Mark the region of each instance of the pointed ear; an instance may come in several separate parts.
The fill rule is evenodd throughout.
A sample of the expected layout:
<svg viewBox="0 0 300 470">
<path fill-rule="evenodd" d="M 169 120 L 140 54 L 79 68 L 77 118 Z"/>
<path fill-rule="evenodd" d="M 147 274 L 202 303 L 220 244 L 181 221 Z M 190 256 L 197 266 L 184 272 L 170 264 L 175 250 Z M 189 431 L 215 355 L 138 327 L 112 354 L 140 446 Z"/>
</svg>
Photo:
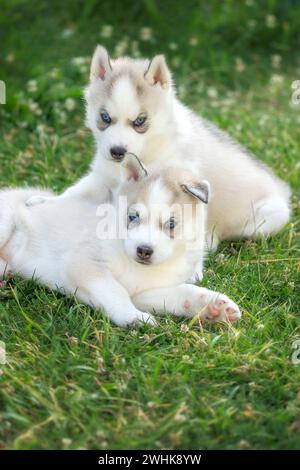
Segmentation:
<svg viewBox="0 0 300 470">
<path fill-rule="evenodd" d="M 158 82 L 164 90 L 169 87 L 171 83 L 171 76 L 170 72 L 166 63 L 165 57 L 162 55 L 157 55 L 152 59 L 146 72 L 144 76 L 150 85 L 156 85 Z"/>
<path fill-rule="evenodd" d="M 112 69 L 108 53 L 106 49 L 102 46 L 98 45 L 94 53 L 91 64 L 90 75 L 90 81 L 92 82 L 98 79 L 104 80 L 110 72 L 111 73 Z"/>
<path fill-rule="evenodd" d="M 191 183 L 185 184 L 181 184 L 181 187 L 184 192 L 188 193 L 194 197 L 198 199 L 204 203 L 207 204 L 209 200 L 210 186 L 208 182 L 206 181 L 202 181 L 200 182 Z"/>
<path fill-rule="evenodd" d="M 121 165 L 124 169 L 125 174 L 125 178 L 129 181 L 130 180 L 138 181 L 148 175 L 147 169 L 146 168 L 142 162 L 135 154 L 131 153 L 127 152 L 129 153 L 126 153 Z"/>
</svg>

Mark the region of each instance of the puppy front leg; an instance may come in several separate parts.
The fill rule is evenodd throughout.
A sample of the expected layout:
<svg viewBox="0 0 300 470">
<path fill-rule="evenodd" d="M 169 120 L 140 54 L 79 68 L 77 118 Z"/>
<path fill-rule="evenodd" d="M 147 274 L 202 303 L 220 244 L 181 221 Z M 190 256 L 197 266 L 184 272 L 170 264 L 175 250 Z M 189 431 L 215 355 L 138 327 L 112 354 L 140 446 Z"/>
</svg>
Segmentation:
<svg viewBox="0 0 300 470">
<path fill-rule="evenodd" d="M 188 284 L 182 284 L 179 286 L 175 287 L 147 290 L 133 297 L 133 302 L 137 308 L 149 311 L 154 310 L 161 313 L 168 311 L 178 316 L 192 317 L 199 313 L 202 321 L 222 321 L 233 322 L 237 320 L 242 316 L 238 306 L 230 299 L 226 295 L 204 288 Z"/>
<path fill-rule="evenodd" d="M 126 289 L 109 274 L 99 276 L 99 274 L 94 277 L 89 276 L 88 281 L 83 284 L 79 285 L 76 291 L 76 297 L 80 300 L 96 308 L 103 308 L 106 313 L 116 325 L 124 327 L 137 322 L 143 322 L 152 324 L 156 324 L 153 316 L 146 312 L 141 311 L 136 308 L 132 302 Z"/>
</svg>

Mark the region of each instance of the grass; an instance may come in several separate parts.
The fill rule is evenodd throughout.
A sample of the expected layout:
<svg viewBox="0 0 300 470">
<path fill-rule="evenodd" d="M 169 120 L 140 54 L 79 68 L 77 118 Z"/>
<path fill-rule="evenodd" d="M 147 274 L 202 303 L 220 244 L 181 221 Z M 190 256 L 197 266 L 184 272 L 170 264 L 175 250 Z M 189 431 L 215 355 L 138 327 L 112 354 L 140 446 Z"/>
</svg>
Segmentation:
<svg viewBox="0 0 300 470">
<path fill-rule="evenodd" d="M 0 288 L 0 338 L 6 345 L 8 363 L 1 366 L 0 387 L 0 447 L 9 449 L 86 448 L 111 448 L 297 449 L 300 445 L 300 365 L 292 364 L 293 342 L 300 338 L 299 258 L 299 150 L 300 106 L 291 106 L 291 83 L 300 76 L 300 62 L 294 53 L 299 45 L 300 4 L 296 1 L 286 1 L 246 2 L 238 6 L 233 2 L 161 2 L 146 0 L 140 3 L 126 1 L 112 12 L 109 1 L 37 2 L 2 0 L 0 18 L 0 78 L 7 83 L 7 104 L 0 107 L 0 185 L 46 185 L 61 191 L 84 173 L 93 154 L 92 138 L 83 127 L 83 105 L 80 94 L 88 75 L 88 58 L 97 42 L 102 42 L 114 53 L 123 51 L 136 55 L 166 54 L 172 67 L 180 96 L 189 105 L 228 131 L 292 185 L 293 193 L 293 219 L 279 235 L 269 240 L 224 243 L 208 260 L 203 285 L 224 292 L 240 304 L 244 316 L 235 328 L 224 325 L 202 328 L 196 323 L 160 317 L 158 327 L 123 330 L 112 325 L 101 313 L 30 282 L 15 278 Z"/>
</svg>

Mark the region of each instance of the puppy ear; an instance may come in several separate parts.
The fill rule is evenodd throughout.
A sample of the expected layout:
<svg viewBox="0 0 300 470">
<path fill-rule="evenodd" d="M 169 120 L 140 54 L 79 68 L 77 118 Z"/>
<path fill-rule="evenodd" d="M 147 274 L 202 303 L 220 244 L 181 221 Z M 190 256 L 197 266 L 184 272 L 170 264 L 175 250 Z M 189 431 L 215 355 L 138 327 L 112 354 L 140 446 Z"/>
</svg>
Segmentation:
<svg viewBox="0 0 300 470">
<path fill-rule="evenodd" d="M 204 181 L 194 183 L 182 184 L 181 183 L 181 187 L 184 192 L 188 193 L 199 200 L 206 204 L 208 203 L 209 199 L 210 190 L 210 186 L 208 182 L 204 180 Z"/>
<path fill-rule="evenodd" d="M 162 55 L 157 55 L 152 59 L 146 72 L 144 76 L 150 85 L 156 85 L 158 82 L 164 90 L 169 87 L 171 83 L 171 76 L 170 72 L 166 63 L 165 57 Z"/>
<path fill-rule="evenodd" d="M 147 169 L 146 168 L 142 162 L 135 154 L 127 152 L 121 164 L 121 165 L 124 169 L 125 173 L 125 177 L 128 181 L 131 180 L 138 181 L 148 175 Z"/>
<path fill-rule="evenodd" d="M 93 82 L 98 79 L 105 80 L 110 72 L 111 73 L 112 69 L 108 53 L 106 49 L 102 46 L 98 45 L 94 53 L 91 64 L 90 75 L 90 81 Z"/>
</svg>

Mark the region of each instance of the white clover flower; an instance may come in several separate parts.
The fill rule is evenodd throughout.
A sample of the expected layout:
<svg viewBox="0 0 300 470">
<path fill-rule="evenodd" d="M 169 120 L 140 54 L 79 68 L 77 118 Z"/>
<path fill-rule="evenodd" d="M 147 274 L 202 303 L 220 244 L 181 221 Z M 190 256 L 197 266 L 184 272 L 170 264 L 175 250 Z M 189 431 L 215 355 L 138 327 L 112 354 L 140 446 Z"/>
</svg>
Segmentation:
<svg viewBox="0 0 300 470">
<path fill-rule="evenodd" d="M 225 255 L 223 253 L 219 253 L 216 257 L 215 260 L 217 264 L 223 264 L 225 260 Z"/>
<path fill-rule="evenodd" d="M 235 70 L 239 73 L 240 73 L 244 72 L 246 67 L 244 61 L 239 57 L 238 56 L 235 60 Z"/>
<path fill-rule="evenodd" d="M 69 111 L 71 111 L 75 109 L 76 105 L 76 101 L 72 98 L 67 98 L 65 101 L 65 109 Z"/>
<path fill-rule="evenodd" d="M 278 74 L 274 74 L 273 76 L 272 74 L 270 81 L 271 85 L 275 85 L 273 86 L 280 85 L 278 86 L 282 85 L 283 81 L 284 81 L 284 77 L 283 76 Z"/>
<path fill-rule="evenodd" d="M 140 30 L 140 39 L 143 41 L 150 41 L 152 39 L 153 35 L 152 29 L 149 27 L 142 27 Z"/>
<path fill-rule="evenodd" d="M 27 90 L 31 93 L 35 93 L 38 89 L 38 84 L 36 80 L 30 80 L 29 82 L 28 80 L 27 86 Z"/>
<path fill-rule="evenodd" d="M 122 56 L 127 52 L 129 45 L 128 37 L 126 35 L 122 40 L 117 43 L 114 50 L 114 55 L 118 57 L 118 56 Z"/>
<path fill-rule="evenodd" d="M 270 14 L 265 17 L 265 23 L 268 29 L 274 29 L 276 27 L 277 21 L 276 17 L 274 15 Z"/>
<path fill-rule="evenodd" d="M 37 132 L 40 134 L 44 134 L 46 131 L 46 126 L 43 124 L 38 124 L 36 128 Z"/>
<path fill-rule="evenodd" d="M 193 36 L 194 37 L 190 37 L 189 41 L 189 45 L 193 47 L 196 47 L 198 45 L 198 41 L 199 42 L 197 37 Z"/>
<path fill-rule="evenodd" d="M 36 115 L 40 115 L 42 114 L 42 110 L 40 108 L 38 103 L 32 100 L 29 100 L 28 103 L 28 107 L 31 112 Z"/>
<path fill-rule="evenodd" d="M 131 50 L 132 56 L 136 58 L 141 56 L 140 55 L 139 45 L 138 41 L 132 41 L 131 46 Z"/>
<path fill-rule="evenodd" d="M 83 65 L 79 67 L 79 70 L 82 75 L 86 75 L 87 74 L 89 69 L 87 65 Z"/>
<path fill-rule="evenodd" d="M 178 44 L 174 42 L 170 42 L 172 43 L 169 43 L 169 46 L 170 50 L 174 50 L 173 51 L 178 49 Z"/>
<path fill-rule="evenodd" d="M 218 97 L 218 93 L 217 89 L 213 88 L 214 87 L 209 87 L 207 90 L 207 94 L 209 98 L 216 98 Z"/>
<path fill-rule="evenodd" d="M 56 115 L 58 120 L 61 124 L 65 124 L 67 121 L 67 116 L 66 112 L 60 109 L 59 105 L 58 105 L 54 107 L 54 111 Z"/>
<path fill-rule="evenodd" d="M 65 112 L 63 111 L 61 111 L 58 115 L 58 116 L 60 123 L 65 124 L 67 121 L 67 116 Z"/>
<path fill-rule="evenodd" d="M 276 69 L 280 68 L 281 64 L 282 58 L 279 54 L 275 54 L 271 56 L 271 63 L 272 67 Z"/>
<path fill-rule="evenodd" d="M 65 448 L 69 447 L 72 443 L 73 442 L 72 439 L 68 438 L 62 438 L 61 442 L 62 442 L 63 447 Z"/>
<path fill-rule="evenodd" d="M 74 57 L 73 59 L 72 57 L 71 64 L 78 67 L 79 67 L 86 63 L 86 58 L 84 57 Z"/>
<path fill-rule="evenodd" d="M 14 62 L 15 58 L 15 54 L 12 52 L 10 53 L 6 56 L 6 59 L 5 59 L 7 63 L 11 63 Z"/>
<path fill-rule="evenodd" d="M 182 324 L 180 328 L 180 331 L 183 333 L 185 333 L 189 331 L 189 328 L 187 324 Z"/>
<path fill-rule="evenodd" d="M 60 74 L 60 70 L 58 68 L 54 68 L 50 70 L 48 74 L 49 78 L 54 79 L 55 79 L 59 78 Z"/>
<path fill-rule="evenodd" d="M 102 38 L 111 38 L 113 33 L 113 29 L 112 25 L 108 24 L 102 26 L 100 34 Z"/>
<path fill-rule="evenodd" d="M 66 39 L 73 35 L 74 33 L 74 28 L 67 28 L 62 31 L 61 38 Z"/>
</svg>

